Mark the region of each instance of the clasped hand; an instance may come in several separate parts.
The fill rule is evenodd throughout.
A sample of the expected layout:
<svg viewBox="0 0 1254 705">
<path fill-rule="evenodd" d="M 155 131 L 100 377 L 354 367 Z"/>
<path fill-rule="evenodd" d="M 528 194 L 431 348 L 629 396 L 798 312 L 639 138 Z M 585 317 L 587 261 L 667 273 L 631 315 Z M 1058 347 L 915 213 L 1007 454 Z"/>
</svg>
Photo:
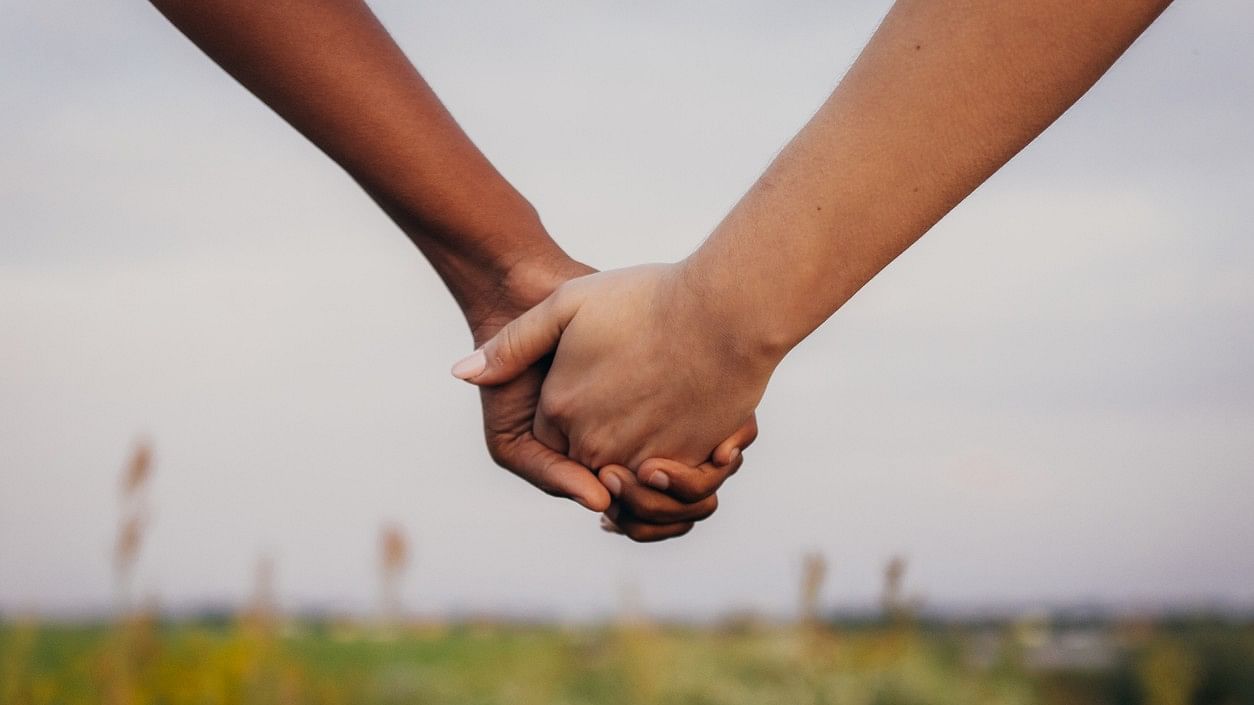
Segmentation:
<svg viewBox="0 0 1254 705">
<path fill-rule="evenodd" d="M 559 285 L 542 301 L 499 329 L 453 370 L 455 375 L 483 388 L 486 409 L 489 398 L 528 389 L 531 406 L 523 402 L 513 415 L 516 434 L 527 434 L 560 460 L 539 485 L 606 514 L 602 527 L 643 542 L 680 536 L 717 508 L 716 489 L 741 466 L 740 452 L 757 437 L 755 410 L 775 363 L 754 358 L 738 347 L 734 331 L 715 326 L 705 300 L 685 284 L 681 265 L 648 265 L 572 278 Z M 589 489 L 587 468 L 597 472 L 601 488 Z"/>
</svg>

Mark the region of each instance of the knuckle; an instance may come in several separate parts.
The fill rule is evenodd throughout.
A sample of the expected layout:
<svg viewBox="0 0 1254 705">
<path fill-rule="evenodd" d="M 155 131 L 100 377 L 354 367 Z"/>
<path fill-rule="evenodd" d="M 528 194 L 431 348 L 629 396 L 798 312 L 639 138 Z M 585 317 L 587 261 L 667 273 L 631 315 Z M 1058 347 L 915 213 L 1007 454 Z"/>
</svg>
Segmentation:
<svg viewBox="0 0 1254 705">
<path fill-rule="evenodd" d="M 719 502 L 717 495 L 712 495 L 706 500 L 705 500 L 700 508 L 693 517 L 693 520 L 700 521 L 708 518 L 718 510 Z"/>
<path fill-rule="evenodd" d="M 490 439 L 488 443 L 489 456 L 497 466 L 506 470 L 526 481 L 547 494 L 562 496 L 559 484 L 554 481 L 552 464 L 543 465 L 534 450 L 509 440 L 497 439 Z"/>
<path fill-rule="evenodd" d="M 498 466 L 505 469 L 513 470 L 515 455 L 513 445 L 506 440 L 499 438 L 488 437 L 486 444 L 489 455 L 492 461 Z"/>
<path fill-rule="evenodd" d="M 592 468 L 599 468 L 609 463 L 606 453 L 606 445 L 599 435 L 589 434 L 580 438 L 578 443 L 572 445 L 572 451 L 585 466 Z"/>
<path fill-rule="evenodd" d="M 702 501 L 712 496 L 717 491 L 722 477 L 716 472 L 698 472 L 682 488 L 682 499 L 690 503 Z"/>
<path fill-rule="evenodd" d="M 644 543 L 657 542 L 682 536 L 690 532 L 694 526 L 694 522 L 683 522 L 678 524 L 666 527 L 664 531 L 639 531 L 639 537 L 628 534 L 633 541 Z"/>
<path fill-rule="evenodd" d="M 611 463 L 604 454 L 596 450 L 588 451 L 586 450 L 580 454 L 581 464 L 588 468 L 599 469 Z"/>
<path fill-rule="evenodd" d="M 564 310 L 576 300 L 578 289 L 576 280 L 567 280 L 558 286 L 546 300 L 545 304 L 555 310 Z"/>
<path fill-rule="evenodd" d="M 571 299 L 572 293 L 568 282 L 563 282 L 543 301 L 541 305 L 550 310 L 561 310 Z"/>
<path fill-rule="evenodd" d="M 623 530 L 625 534 L 630 540 L 639 543 L 646 543 L 658 540 L 648 529 L 640 525 L 631 525 Z"/>
<path fill-rule="evenodd" d="M 645 493 L 626 493 L 624 497 L 624 503 L 636 517 L 646 521 L 657 522 L 673 520 L 671 514 L 664 508 L 658 506 L 651 496 Z"/>
<path fill-rule="evenodd" d="M 561 421 L 567 420 L 570 412 L 570 403 L 567 398 L 562 395 L 555 393 L 551 393 L 546 390 L 541 396 L 538 406 L 539 412 L 550 419 Z"/>
<path fill-rule="evenodd" d="M 511 323 L 504 328 L 499 343 L 493 350 L 493 362 L 495 366 L 501 367 L 513 360 L 517 359 L 522 349 L 521 342 L 521 333 L 517 323 Z"/>
<path fill-rule="evenodd" d="M 710 494 L 709 490 L 686 484 L 684 485 L 675 485 L 671 491 L 672 496 L 683 502 L 691 504 L 703 500 Z"/>
<path fill-rule="evenodd" d="M 511 456 L 503 449 L 491 446 L 488 449 L 490 458 L 496 466 L 505 469 L 512 469 Z"/>
</svg>

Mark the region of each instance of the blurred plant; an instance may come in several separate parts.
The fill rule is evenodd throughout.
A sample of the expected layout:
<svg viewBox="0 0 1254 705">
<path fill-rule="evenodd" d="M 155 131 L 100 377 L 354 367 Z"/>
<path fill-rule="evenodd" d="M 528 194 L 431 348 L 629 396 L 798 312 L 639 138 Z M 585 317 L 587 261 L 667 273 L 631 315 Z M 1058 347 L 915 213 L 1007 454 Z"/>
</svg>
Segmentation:
<svg viewBox="0 0 1254 705">
<path fill-rule="evenodd" d="M 630 580 L 620 583 L 619 596 L 619 612 L 614 631 L 614 655 L 623 684 L 624 695 L 632 702 L 653 702 L 657 699 L 661 685 L 661 677 L 668 667 L 668 660 L 664 643 L 658 630 L 648 617 L 638 585 Z"/>
<path fill-rule="evenodd" d="M 275 563 L 273 557 L 264 553 L 257 560 L 254 570 L 253 591 L 243 615 L 246 623 L 261 631 L 271 632 L 275 629 L 278 619 L 278 605 L 275 590 Z"/>
<path fill-rule="evenodd" d="M 440 703 L 444 705 L 637 704 L 780 705 L 837 703 L 859 705 L 1084 705 L 1109 702 L 1160 705 L 1254 703 L 1254 625 L 1199 622 L 1190 627 L 1146 622 L 1133 630 L 1112 622 L 1098 627 L 1123 644 L 1117 666 L 1079 673 L 1007 660 L 996 668 L 972 666 L 963 632 L 915 618 L 922 600 L 905 595 L 906 560 L 895 556 L 885 566 L 881 602 L 886 622 L 852 621 L 838 634 L 820 621 L 820 601 L 828 563 L 816 552 L 803 556 L 798 617 L 801 629 L 753 618 L 730 630 L 650 622 L 633 587 L 622 590 L 622 619 L 612 628 L 587 629 L 484 621 L 478 628 L 394 632 L 386 645 L 364 637 L 362 622 L 347 619 L 341 624 L 291 621 L 279 631 L 274 559 L 264 555 L 257 561 L 252 598 L 240 617 L 174 624 L 158 622 L 155 609 L 132 608 L 131 584 L 147 523 L 153 462 L 151 445 L 140 441 L 121 475 L 119 531 L 112 559 L 118 599 L 117 622 L 111 626 L 0 622 L 0 705 L 106 704 L 111 705 L 227 705 Z M 401 527 L 388 524 L 379 531 L 379 562 L 383 616 L 391 626 L 402 617 L 400 582 L 411 562 L 411 548 Z M 979 630 L 996 629 L 1000 641 L 1020 647 L 1040 642 L 1049 628 L 1002 622 Z M 1129 683 L 1128 697 L 1115 696 L 1114 683 Z"/>
<path fill-rule="evenodd" d="M 110 705 L 130 705 L 136 701 L 140 687 L 137 671 L 152 642 L 152 620 L 134 609 L 132 596 L 134 572 L 149 518 L 148 488 L 153 471 L 153 455 L 151 445 L 146 439 L 137 441 L 129 459 L 122 469 L 119 490 L 119 524 L 113 552 L 114 596 L 116 624 L 109 637 L 104 659 L 100 666 L 103 677 L 102 696 Z"/>
<path fill-rule="evenodd" d="M 809 676 L 829 669 L 834 665 L 837 654 L 837 644 L 835 632 L 821 622 L 819 602 L 822 588 L 827 572 L 827 563 L 824 557 L 815 551 L 803 555 L 800 596 L 798 633 L 803 664 Z"/>
<path fill-rule="evenodd" d="M 899 555 L 891 557 L 884 569 L 884 576 L 880 602 L 883 615 L 890 622 L 899 623 L 909 621 L 921 609 L 923 600 L 918 594 L 906 598 L 904 591 L 904 584 L 908 563 L 905 557 Z"/>
<path fill-rule="evenodd" d="M 395 627 L 403 617 L 403 607 L 400 595 L 401 591 L 401 581 L 410 559 L 409 544 L 401 528 L 394 524 L 385 524 L 380 531 L 380 554 L 379 558 L 381 601 L 381 616 L 384 626 Z"/>
<path fill-rule="evenodd" d="M 119 617 L 125 617 L 131 608 L 132 579 L 148 518 L 147 490 L 152 473 L 153 457 L 150 442 L 141 439 L 136 444 L 131 456 L 121 474 L 119 502 L 119 525 L 113 553 L 115 607 Z"/>
<path fill-rule="evenodd" d="M 641 592 L 637 583 L 625 580 L 620 583 L 618 593 L 619 605 L 617 619 L 619 628 L 628 628 L 648 625 L 648 618 L 643 603 Z"/>
<path fill-rule="evenodd" d="M 961 650 L 968 629 L 1014 630 L 1013 622 L 945 626 L 920 621 L 894 626 L 854 619 L 841 633 L 839 658 L 798 659 L 794 626 L 773 625 L 740 632 L 656 623 L 609 629 L 484 621 L 473 628 L 466 622 L 438 635 L 407 630 L 385 644 L 368 638 L 342 638 L 325 622 L 309 622 L 275 637 L 253 630 L 247 623 L 216 620 L 160 624 L 138 611 L 131 621 L 110 632 L 93 625 L 0 624 L 0 705 L 68 705 L 95 703 L 123 705 L 398 705 L 402 703 L 456 705 L 1097 705 L 1242 705 L 1254 702 L 1254 622 L 1157 624 L 1148 642 L 1123 656 L 1120 667 L 1090 670 L 1026 668 L 1012 663 L 994 669 L 969 666 Z M 129 639 L 129 669 L 119 686 L 113 663 L 120 633 Z M 1114 625 L 1094 626 L 1112 634 Z"/>
<path fill-rule="evenodd" d="M 811 552 L 804 555 L 803 560 L 800 597 L 799 617 L 800 623 L 804 626 L 813 626 L 818 623 L 819 615 L 819 597 L 826 574 L 827 564 L 822 555 L 816 552 Z"/>
<path fill-rule="evenodd" d="M 881 607 L 884 614 L 888 616 L 894 616 L 902 608 L 902 588 L 907 565 L 906 559 L 901 556 L 893 556 L 885 566 L 881 599 Z"/>
</svg>

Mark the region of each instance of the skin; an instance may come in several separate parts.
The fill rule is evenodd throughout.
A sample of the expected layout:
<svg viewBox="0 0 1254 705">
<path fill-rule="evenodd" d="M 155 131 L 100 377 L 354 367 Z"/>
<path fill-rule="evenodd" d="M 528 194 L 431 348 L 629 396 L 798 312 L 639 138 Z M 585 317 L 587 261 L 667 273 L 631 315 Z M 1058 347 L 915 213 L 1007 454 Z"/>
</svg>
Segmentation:
<svg viewBox="0 0 1254 705">
<path fill-rule="evenodd" d="M 533 360 L 557 350 L 535 417 L 535 436 L 591 467 L 615 461 L 636 468 L 645 483 L 661 470 L 643 462 L 654 455 L 692 463 L 746 419 L 759 402 L 773 371 L 786 354 L 855 294 L 867 282 L 1054 121 L 1086 92 L 1169 4 L 1168 0 L 899 0 L 831 96 L 699 249 L 682 262 L 602 273 L 570 281 L 471 355 L 460 376 L 478 385 L 500 384 Z"/>
<path fill-rule="evenodd" d="M 465 315 L 477 345 L 489 339 L 507 323 L 546 298 L 567 281 L 596 271 L 569 258 L 547 233 L 533 207 L 501 175 L 467 137 L 362 0 L 152 0 L 155 7 L 219 65 L 346 170 L 413 241 L 438 272 Z M 756 438 L 757 426 L 748 422 L 711 444 L 703 458 L 673 468 L 677 476 L 668 493 L 636 485 L 625 491 L 611 469 L 599 478 L 587 467 L 537 441 L 531 430 L 547 362 L 539 358 L 517 371 L 511 381 L 481 391 L 485 436 L 493 460 L 549 494 L 571 498 L 589 509 L 619 517 L 622 527 L 611 522 L 605 527 L 639 540 L 657 540 L 683 534 L 717 507 L 716 490 L 741 464 L 739 452 Z"/>
</svg>

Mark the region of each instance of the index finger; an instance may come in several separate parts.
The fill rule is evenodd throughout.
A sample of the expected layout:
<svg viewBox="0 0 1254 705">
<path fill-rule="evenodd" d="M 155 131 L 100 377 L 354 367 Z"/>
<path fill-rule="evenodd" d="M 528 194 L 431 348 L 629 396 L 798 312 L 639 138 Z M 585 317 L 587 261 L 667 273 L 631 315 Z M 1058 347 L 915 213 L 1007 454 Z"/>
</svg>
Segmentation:
<svg viewBox="0 0 1254 705">
<path fill-rule="evenodd" d="M 666 493 L 685 503 L 694 503 L 702 501 L 715 494 L 728 477 L 737 472 L 743 463 L 743 457 L 737 450 L 732 453 L 730 463 L 723 465 L 717 465 L 709 461 L 694 468 L 666 458 L 651 458 L 642 463 L 637 475 L 641 482 Z"/>
<path fill-rule="evenodd" d="M 755 413 L 735 432 L 718 446 L 713 452 L 710 459 L 695 468 L 666 458 L 651 458 L 644 461 L 637 470 L 637 477 L 647 485 L 688 503 L 698 502 L 714 494 L 728 477 L 737 472 L 743 463 L 742 450 L 750 446 L 757 438 L 759 431 Z"/>
</svg>

